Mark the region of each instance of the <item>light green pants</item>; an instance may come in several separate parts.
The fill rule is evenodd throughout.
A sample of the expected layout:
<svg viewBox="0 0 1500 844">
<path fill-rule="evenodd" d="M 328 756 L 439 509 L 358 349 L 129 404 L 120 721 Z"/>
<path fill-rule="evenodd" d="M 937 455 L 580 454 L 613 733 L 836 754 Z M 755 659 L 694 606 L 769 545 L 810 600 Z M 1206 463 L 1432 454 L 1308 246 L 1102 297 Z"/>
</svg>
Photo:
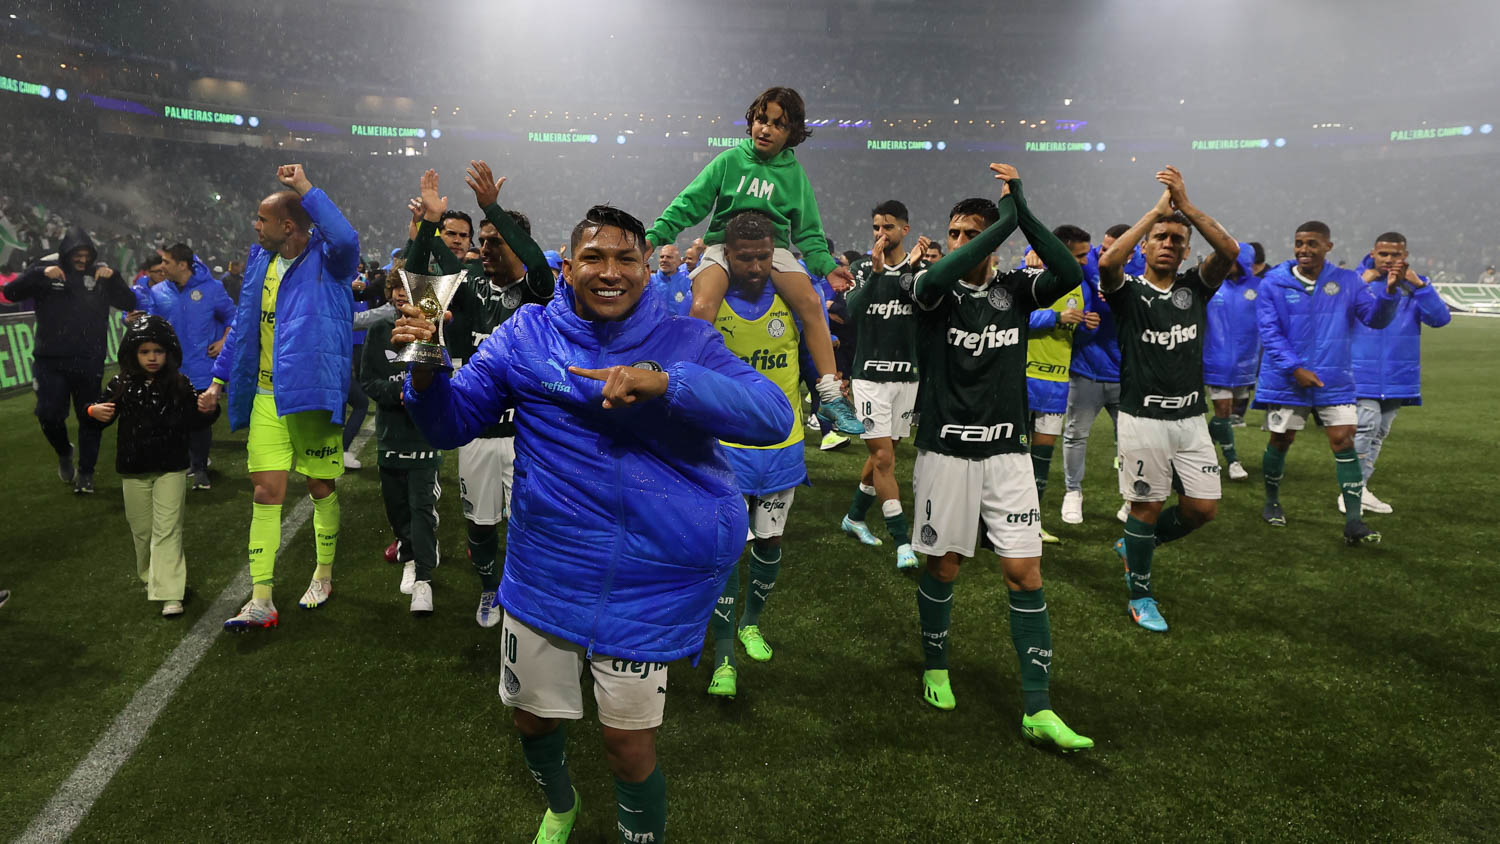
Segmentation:
<svg viewBox="0 0 1500 844">
<path fill-rule="evenodd" d="M 147 588 L 148 601 L 179 601 L 183 599 L 186 580 L 186 563 L 183 551 L 183 531 L 187 485 L 187 472 L 126 475 L 121 477 L 125 510 L 134 543 L 138 575 Z"/>
</svg>

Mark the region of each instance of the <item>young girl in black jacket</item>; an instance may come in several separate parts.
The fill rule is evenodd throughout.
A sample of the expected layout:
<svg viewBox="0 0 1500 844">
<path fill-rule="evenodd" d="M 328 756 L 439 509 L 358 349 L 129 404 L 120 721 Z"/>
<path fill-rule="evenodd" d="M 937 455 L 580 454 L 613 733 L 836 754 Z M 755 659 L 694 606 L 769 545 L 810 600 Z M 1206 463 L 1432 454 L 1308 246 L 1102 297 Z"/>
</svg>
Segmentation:
<svg viewBox="0 0 1500 844">
<path fill-rule="evenodd" d="M 188 379 L 179 372 L 182 354 L 179 342 L 168 321 L 158 316 L 143 316 L 130 323 L 119 347 L 120 372 L 106 386 L 102 398 L 87 409 L 90 417 L 102 427 L 119 420 L 116 468 L 122 480 L 125 509 L 135 546 L 138 575 L 146 586 L 148 600 L 163 602 L 162 616 L 180 616 L 186 581 L 186 563 L 182 548 L 190 432 L 213 424 L 220 410 L 205 414 L 197 411 L 197 394 Z"/>
</svg>

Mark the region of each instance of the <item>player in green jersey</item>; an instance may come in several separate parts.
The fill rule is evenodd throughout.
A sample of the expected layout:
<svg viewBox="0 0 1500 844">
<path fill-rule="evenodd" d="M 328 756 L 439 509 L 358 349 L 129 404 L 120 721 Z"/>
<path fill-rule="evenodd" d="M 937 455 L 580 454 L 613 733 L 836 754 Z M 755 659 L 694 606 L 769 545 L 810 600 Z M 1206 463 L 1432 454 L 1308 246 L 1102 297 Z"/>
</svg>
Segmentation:
<svg viewBox="0 0 1500 844">
<path fill-rule="evenodd" d="M 878 498 L 887 529 L 897 546 L 897 568 L 915 568 L 917 564 L 896 478 L 894 443 L 910 434 L 918 386 L 916 359 L 916 316 L 912 293 L 915 274 L 928 267 L 923 257 L 930 242 L 922 236 L 908 254 L 901 248 L 909 230 L 907 207 L 897 200 L 885 200 L 871 211 L 875 240 L 870 256 L 853 261 L 850 268 L 858 286 L 846 295 L 847 309 L 857 331 L 851 385 L 855 411 L 865 426 L 864 440 L 869 453 L 848 513 L 842 518 L 841 529 L 868 545 L 881 545 L 865 523 L 867 512 Z"/>
<path fill-rule="evenodd" d="M 1155 175 L 1165 189 L 1155 205 L 1099 257 L 1100 288 L 1116 318 L 1121 356 L 1121 404 L 1119 420 L 1120 492 L 1131 506 L 1123 537 L 1115 542 L 1115 552 L 1124 560 L 1131 618 L 1143 628 L 1160 632 L 1168 629 L 1151 591 L 1151 565 L 1155 546 L 1181 538 L 1215 517 L 1220 493 L 1219 460 L 1204 417 L 1203 345 L 1208 304 L 1240 252 L 1238 243 L 1216 221 L 1188 201 L 1181 172 L 1170 165 Z M 1200 266 L 1179 274 L 1194 227 L 1205 236 L 1214 252 Z M 1127 276 L 1123 269 L 1143 236 L 1146 266 L 1140 276 Z M 1174 486 L 1174 475 L 1181 488 L 1178 506 L 1162 509 Z"/>
<path fill-rule="evenodd" d="M 1029 312 L 1047 306 L 1082 282 L 1083 271 L 1066 246 L 1027 209 L 1016 168 L 1002 164 L 990 165 L 1003 184 L 999 205 L 982 198 L 962 200 L 950 212 L 947 256 L 916 276 L 913 297 L 918 307 L 918 367 L 922 383 L 913 488 L 917 513 L 914 549 L 928 555 L 917 596 L 925 663 L 923 699 L 941 710 L 956 706 L 948 674 L 948 642 L 954 583 L 963 559 L 973 556 L 981 527 L 997 552 L 1009 595 L 1011 635 L 1019 661 L 1024 708 L 1022 730 L 1031 740 L 1069 750 L 1091 747 L 1094 742 L 1073 732 L 1051 709 L 1048 687 L 1053 650 L 1040 567 L 1039 508 L 1028 455 L 1026 371 Z M 1018 225 L 1047 268 L 991 271 L 989 258 Z"/>
</svg>

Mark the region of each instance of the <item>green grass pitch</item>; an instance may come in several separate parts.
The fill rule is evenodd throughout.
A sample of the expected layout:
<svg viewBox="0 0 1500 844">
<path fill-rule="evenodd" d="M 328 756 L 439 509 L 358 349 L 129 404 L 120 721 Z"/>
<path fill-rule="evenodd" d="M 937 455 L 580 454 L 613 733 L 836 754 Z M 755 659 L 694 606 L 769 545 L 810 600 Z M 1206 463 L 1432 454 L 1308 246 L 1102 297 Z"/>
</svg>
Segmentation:
<svg viewBox="0 0 1500 844">
<path fill-rule="evenodd" d="M 673 663 L 659 756 L 669 782 L 669 833 L 679 842 L 1082 840 L 1500 840 L 1499 593 L 1492 509 L 1500 492 L 1493 442 L 1500 399 L 1500 321 L 1461 318 L 1426 337 L 1425 407 L 1402 410 L 1371 485 L 1396 513 L 1369 517 L 1386 541 L 1353 550 L 1342 545 L 1332 458 L 1320 430 L 1305 431 L 1290 454 L 1282 496 L 1291 525 L 1279 531 L 1260 523 L 1261 412 L 1236 437 L 1251 480 L 1226 484 L 1219 520 L 1158 554 L 1153 581 L 1172 632 L 1152 635 L 1127 622 L 1121 568 L 1109 546 L 1118 533 L 1110 424 L 1101 416 L 1090 450 L 1083 526 L 1060 523 L 1061 459 L 1055 459 L 1043 522 L 1065 542 L 1046 550 L 1043 567 L 1055 643 L 1054 707 L 1097 748 L 1065 757 L 1031 748 L 1019 734 L 1020 698 L 1002 581 L 993 555 L 972 560 L 957 583 L 952 641 L 957 710 L 943 714 L 922 704 L 914 574 L 896 572 L 892 548 L 866 549 L 836 531 L 863 454 L 807 452 L 814 486 L 799 490 L 785 544 L 785 565 L 761 625 L 776 654 L 768 665 L 741 658 L 740 698 L 728 703 L 706 697 L 710 664 Z M 219 637 L 78 828 L 75 841 L 380 840 L 529 841 L 544 808 L 497 695 L 500 631 L 473 624 L 478 585 L 467 560 L 452 456 L 446 464 L 435 616 L 414 620 L 381 551 L 388 540 L 373 467 L 345 475 L 335 598 L 317 613 L 295 607 L 313 562 L 307 527 L 281 553 L 280 629 Z M 0 584 L 15 594 L 0 614 L 0 840 L 18 835 L 244 562 L 249 506 L 242 437 L 217 428 L 214 489 L 191 494 L 186 544 L 192 593 L 185 619 L 164 622 L 137 585 L 113 458 L 115 433 L 107 431 L 95 497 L 73 497 L 56 478 L 27 395 L 0 401 L 0 470 L 6 510 Z M 614 841 L 613 791 L 594 720 L 571 729 L 569 760 L 584 806 L 573 842 Z M 912 449 L 901 448 L 897 466 L 908 498 Z"/>
</svg>

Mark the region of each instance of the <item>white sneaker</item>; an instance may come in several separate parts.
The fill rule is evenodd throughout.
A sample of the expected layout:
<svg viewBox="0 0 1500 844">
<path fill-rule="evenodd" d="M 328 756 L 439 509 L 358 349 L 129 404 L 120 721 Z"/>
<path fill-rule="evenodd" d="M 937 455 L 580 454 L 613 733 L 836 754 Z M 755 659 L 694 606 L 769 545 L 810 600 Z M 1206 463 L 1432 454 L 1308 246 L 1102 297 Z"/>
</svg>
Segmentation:
<svg viewBox="0 0 1500 844">
<path fill-rule="evenodd" d="M 1368 488 L 1363 489 L 1361 505 L 1364 512 L 1370 512 L 1380 514 L 1388 514 L 1393 512 L 1392 506 L 1376 497 Z"/>
<path fill-rule="evenodd" d="M 415 576 L 415 561 L 409 561 L 403 564 L 403 573 L 400 581 L 399 590 L 402 594 L 413 594 L 414 585 L 416 581 Z"/>
<path fill-rule="evenodd" d="M 346 451 L 343 454 L 343 465 L 345 469 L 354 470 L 362 469 L 362 464 L 352 452 Z"/>
<path fill-rule="evenodd" d="M 806 421 L 806 427 L 813 430 L 820 430 L 820 426 L 816 414 L 811 414 Z"/>
<path fill-rule="evenodd" d="M 331 580 L 321 580 L 314 578 L 299 601 L 299 606 L 305 609 L 317 609 L 331 597 L 332 588 Z"/>
<path fill-rule="evenodd" d="M 1065 492 L 1061 510 L 1061 518 L 1064 523 L 1071 524 L 1081 524 L 1083 520 L 1082 506 L 1083 496 L 1081 490 L 1070 490 Z"/>
<path fill-rule="evenodd" d="M 1130 502 L 1123 502 L 1116 514 L 1116 519 L 1122 523 L 1126 523 L 1130 516 Z"/>
<path fill-rule="evenodd" d="M 481 628 L 491 628 L 498 624 L 502 614 L 501 610 L 496 604 L 497 593 L 495 589 L 485 589 L 481 593 L 476 614 L 476 621 Z M 430 589 L 429 591 L 429 603 L 430 601 Z"/>
<path fill-rule="evenodd" d="M 416 581 L 411 590 L 410 612 L 415 613 L 429 613 L 433 611 L 433 603 L 431 586 L 429 581 Z"/>
<path fill-rule="evenodd" d="M 1228 476 L 1230 480 L 1245 480 L 1248 476 L 1248 472 L 1239 461 L 1232 461 L 1228 467 Z"/>
<path fill-rule="evenodd" d="M 166 601 L 161 611 L 162 616 L 167 617 L 173 617 L 183 614 L 184 608 L 181 601 Z"/>
</svg>

